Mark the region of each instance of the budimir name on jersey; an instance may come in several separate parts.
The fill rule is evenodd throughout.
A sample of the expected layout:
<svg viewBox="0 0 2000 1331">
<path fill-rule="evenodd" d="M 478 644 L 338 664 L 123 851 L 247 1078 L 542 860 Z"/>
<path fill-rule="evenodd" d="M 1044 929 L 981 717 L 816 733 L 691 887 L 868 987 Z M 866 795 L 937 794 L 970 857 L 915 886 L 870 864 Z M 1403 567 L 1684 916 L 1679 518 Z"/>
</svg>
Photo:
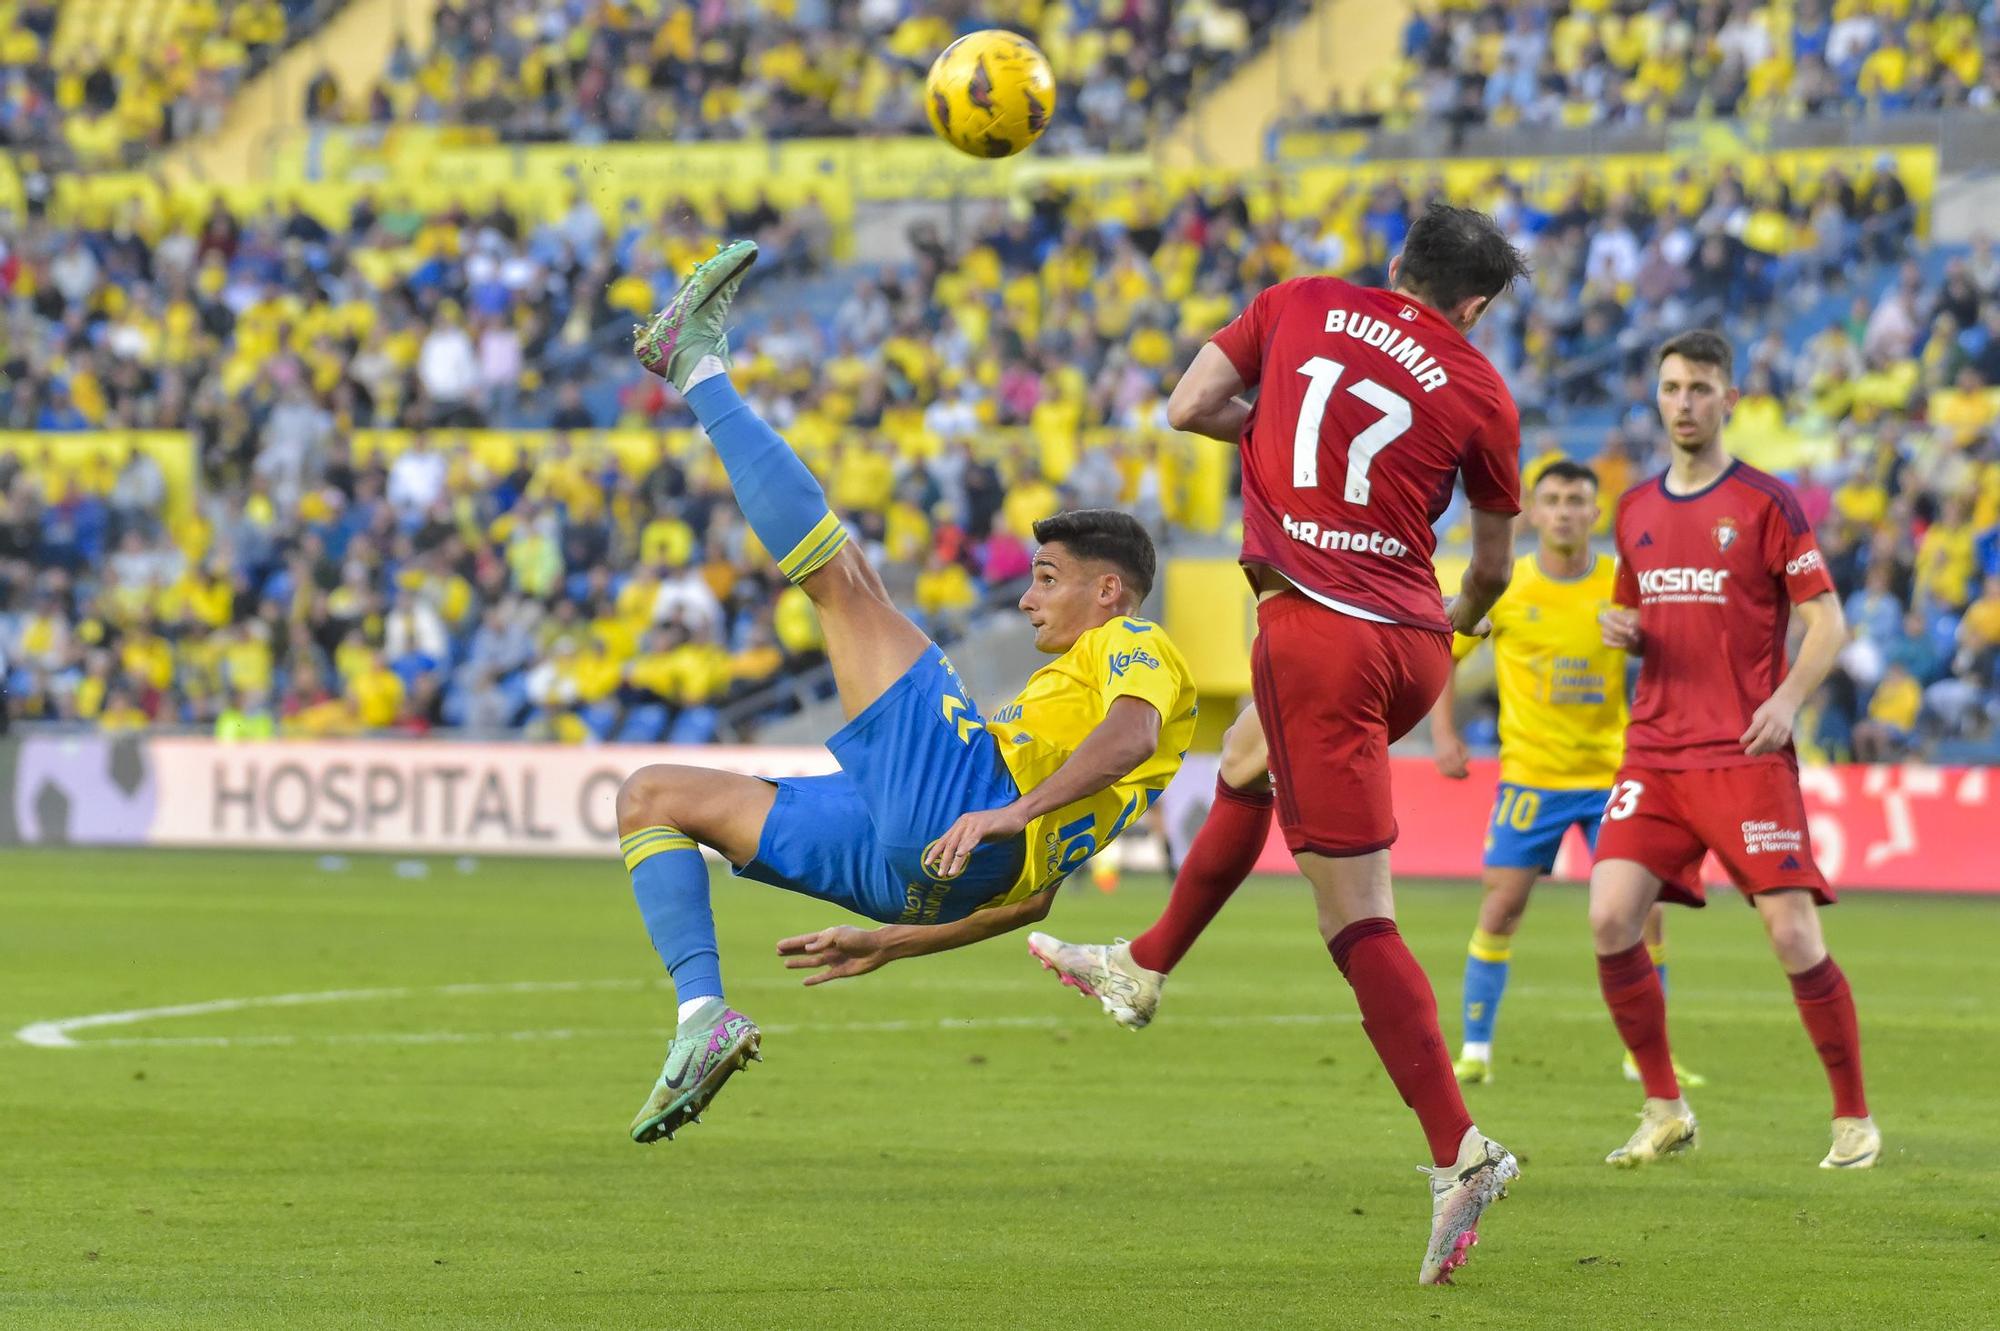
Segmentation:
<svg viewBox="0 0 2000 1331">
<path fill-rule="evenodd" d="M 1343 309 L 1331 309 L 1327 314 L 1324 331 L 1357 338 L 1372 347 L 1378 348 L 1410 372 L 1423 391 L 1430 393 L 1448 383 L 1448 375 L 1422 344 L 1384 320 Z"/>
</svg>

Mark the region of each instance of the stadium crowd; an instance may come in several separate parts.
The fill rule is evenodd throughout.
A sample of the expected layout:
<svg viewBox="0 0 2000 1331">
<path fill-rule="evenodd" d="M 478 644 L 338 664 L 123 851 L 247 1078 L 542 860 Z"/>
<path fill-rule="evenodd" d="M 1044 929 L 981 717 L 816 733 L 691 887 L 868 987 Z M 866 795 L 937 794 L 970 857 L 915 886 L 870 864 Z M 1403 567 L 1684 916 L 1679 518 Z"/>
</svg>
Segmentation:
<svg viewBox="0 0 2000 1331">
<path fill-rule="evenodd" d="M 1356 118 L 1368 121 L 1429 121 L 1468 125 L 1587 125 L 1690 117 L 1834 117 L 1967 107 L 1990 110 L 2000 103 L 2000 7 L 1974 0 L 1901 0 L 1887 5 L 1850 0 L 1731 1 L 1594 0 L 1563 4 L 1504 4 L 1468 0 L 1417 4 L 1402 37 L 1403 68 Z"/>
<path fill-rule="evenodd" d="M 774 291 L 824 261 L 825 222 L 765 208 L 707 218 L 679 205 L 612 224 L 583 199 L 538 225 L 500 209 L 427 215 L 364 203 L 341 229 L 291 209 L 240 218 L 218 203 L 196 227 L 126 213 L 94 227 L 37 218 L 0 248 L 0 293 L 9 311 L 0 358 L 0 422 L 25 431 L 187 427 L 197 440 L 201 517 L 174 522 L 153 461 L 65 468 L 44 444 L 0 454 L 0 639 L 17 716 L 206 725 L 239 713 L 305 729 L 467 724 L 634 737 L 711 734 L 723 703 L 813 656 L 812 622 L 747 540 L 675 393 L 631 367 L 610 385 L 580 382 L 607 364 L 602 330 L 630 328 L 719 231 L 756 231 L 771 243 Z M 1544 196 L 1497 175 L 1469 198 L 1496 211 L 1535 260 L 1536 276 L 1477 333 L 1516 391 L 1537 452 L 1543 428 L 1612 421 L 1596 459 L 1613 494 L 1659 460 L 1646 351 L 1667 330 L 1725 315 L 1748 349 L 1735 440 L 1831 439 L 1798 472 L 1845 588 L 1874 597 L 1823 719 L 1827 744 L 1875 754 L 1986 727 L 2000 609 L 1981 578 L 2000 573 L 2000 476 L 1991 387 L 2000 383 L 2000 266 L 1985 245 L 1934 282 L 1912 265 L 1878 302 L 1856 278 L 1911 254 L 1916 211 L 1889 159 L 1860 176 L 1752 186 L 1727 166 L 1615 192 L 1598 180 Z M 1220 509 L 1226 471 L 1176 466 L 1164 446 L 1164 399 L 1179 365 L 1259 287 L 1310 270 L 1376 281 L 1433 188 L 1350 185 L 1292 217 L 1262 190 L 1107 198 L 1047 188 L 1019 218 L 999 213 L 962 249 L 919 226 L 916 266 L 861 279 L 837 309 L 769 313 L 740 357 L 745 387 L 806 453 L 906 595 L 943 630 L 1022 570 L 1029 523 L 1064 502 L 1131 504 L 1154 521 Z M 1784 329 L 1803 300 L 1852 286 L 1848 316 L 1796 346 Z M 654 466 L 622 459 L 594 430 L 617 425 L 680 441 Z M 467 434 L 487 426 L 533 429 L 499 450 Z M 416 445 L 365 443 L 380 428 L 403 430 Z"/>
<path fill-rule="evenodd" d="M 234 92 L 335 6 L 328 0 L 111 0 L 64 6 L 49 0 L 12 0 L 0 6 L 0 146 L 30 150 L 37 171 L 134 166 L 168 145 L 217 128 Z"/>
<path fill-rule="evenodd" d="M 1024 0 L 983 5 L 972 23 L 962 7 L 903 0 L 768 0 L 726 5 L 670 0 L 591 6 L 554 0 L 446 0 L 421 42 L 399 41 L 381 77 L 363 96 L 344 98 L 336 84 L 322 85 L 310 100 L 313 116 L 384 124 L 416 122 L 490 126 L 509 140 L 572 142 L 919 133 L 926 127 L 919 92 L 933 56 L 963 32 L 998 24 L 1031 34 L 1048 56 L 1059 84 L 1057 115 L 1043 141 L 1045 152 L 1136 151 L 1186 107 L 1196 87 L 1263 39 L 1281 12 L 1305 7 L 1296 0 L 1211 0 L 1093 5 Z"/>
</svg>

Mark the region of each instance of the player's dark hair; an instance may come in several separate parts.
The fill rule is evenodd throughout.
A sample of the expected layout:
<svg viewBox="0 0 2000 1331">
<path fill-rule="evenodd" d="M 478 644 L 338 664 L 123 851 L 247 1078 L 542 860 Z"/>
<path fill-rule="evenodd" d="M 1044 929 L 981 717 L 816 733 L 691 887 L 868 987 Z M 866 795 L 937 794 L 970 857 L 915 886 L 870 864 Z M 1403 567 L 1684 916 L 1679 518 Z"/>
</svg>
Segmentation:
<svg viewBox="0 0 2000 1331">
<path fill-rule="evenodd" d="M 1526 259 L 1511 243 L 1491 215 L 1434 201 L 1406 234 L 1396 281 L 1434 307 L 1446 311 L 1470 297 L 1495 297 L 1530 270 Z"/>
<path fill-rule="evenodd" d="M 1542 481 L 1552 478 L 1565 481 L 1587 481 L 1594 489 L 1600 487 L 1599 477 L 1590 467 L 1567 459 L 1557 459 L 1541 469 L 1534 479 L 1534 485 L 1538 486 Z"/>
<path fill-rule="evenodd" d="M 1039 544 L 1060 542 L 1077 558 L 1108 563 L 1116 567 L 1143 603 L 1154 585 L 1157 561 L 1154 543 L 1142 524 L 1129 514 L 1114 508 L 1068 510 L 1033 523 L 1033 535 Z"/>
<path fill-rule="evenodd" d="M 1717 367 L 1721 370 L 1725 383 L 1733 382 L 1733 349 L 1728 339 L 1722 334 L 1713 330 L 1697 328 L 1683 332 L 1671 338 L 1660 346 L 1656 361 L 1656 367 L 1669 357 L 1677 355 L 1694 364 Z"/>
</svg>

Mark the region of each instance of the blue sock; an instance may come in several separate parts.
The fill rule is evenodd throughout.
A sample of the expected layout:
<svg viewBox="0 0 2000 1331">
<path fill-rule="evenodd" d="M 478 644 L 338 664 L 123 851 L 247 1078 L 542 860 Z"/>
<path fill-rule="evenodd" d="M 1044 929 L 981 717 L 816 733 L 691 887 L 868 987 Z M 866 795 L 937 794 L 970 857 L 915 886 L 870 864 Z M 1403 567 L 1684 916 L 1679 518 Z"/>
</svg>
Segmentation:
<svg viewBox="0 0 2000 1331">
<path fill-rule="evenodd" d="M 725 468 L 740 508 L 752 529 L 789 580 L 797 584 L 831 560 L 848 541 L 847 532 L 830 509 L 823 489 L 786 442 L 746 405 L 725 374 L 717 374 L 692 386 L 684 396 L 711 440 Z"/>
<path fill-rule="evenodd" d="M 1490 1045 L 1500 1005 L 1508 979 L 1511 942 L 1509 938 L 1476 929 L 1469 947 L 1464 982 L 1463 1038 L 1468 1044 Z"/>
<path fill-rule="evenodd" d="M 724 994 L 719 967 L 719 954 L 709 896 L 709 871 L 693 840 L 674 827 L 653 826 L 625 835 L 620 843 L 635 895 L 650 938 L 673 978 L 678 1002 Z"/>
<path fill-rule="evenodd" d="M 1658 945 L 1649 945 L 1649 951 L 1663 994 L 1666 990 L 1667 982 L 1666 945 L 1662 943 Z"/>
</svg>

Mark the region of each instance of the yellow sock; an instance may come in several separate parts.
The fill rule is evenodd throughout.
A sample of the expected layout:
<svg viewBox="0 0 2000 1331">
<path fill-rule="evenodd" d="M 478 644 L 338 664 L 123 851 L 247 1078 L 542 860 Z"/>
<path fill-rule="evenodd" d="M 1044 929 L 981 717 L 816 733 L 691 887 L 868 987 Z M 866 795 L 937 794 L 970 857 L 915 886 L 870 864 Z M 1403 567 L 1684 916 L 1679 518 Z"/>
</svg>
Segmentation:
<svg viewBox="0 0 2000 1331">
<path fill-rule="evenodd" d="M 695 848 L 695 842 L 679 829 L 669 826 L 657 825 L 640 829 L 621 838 L 620 847 L 628 872 L 649 858 L 665 851 Z"/>
</svg>

